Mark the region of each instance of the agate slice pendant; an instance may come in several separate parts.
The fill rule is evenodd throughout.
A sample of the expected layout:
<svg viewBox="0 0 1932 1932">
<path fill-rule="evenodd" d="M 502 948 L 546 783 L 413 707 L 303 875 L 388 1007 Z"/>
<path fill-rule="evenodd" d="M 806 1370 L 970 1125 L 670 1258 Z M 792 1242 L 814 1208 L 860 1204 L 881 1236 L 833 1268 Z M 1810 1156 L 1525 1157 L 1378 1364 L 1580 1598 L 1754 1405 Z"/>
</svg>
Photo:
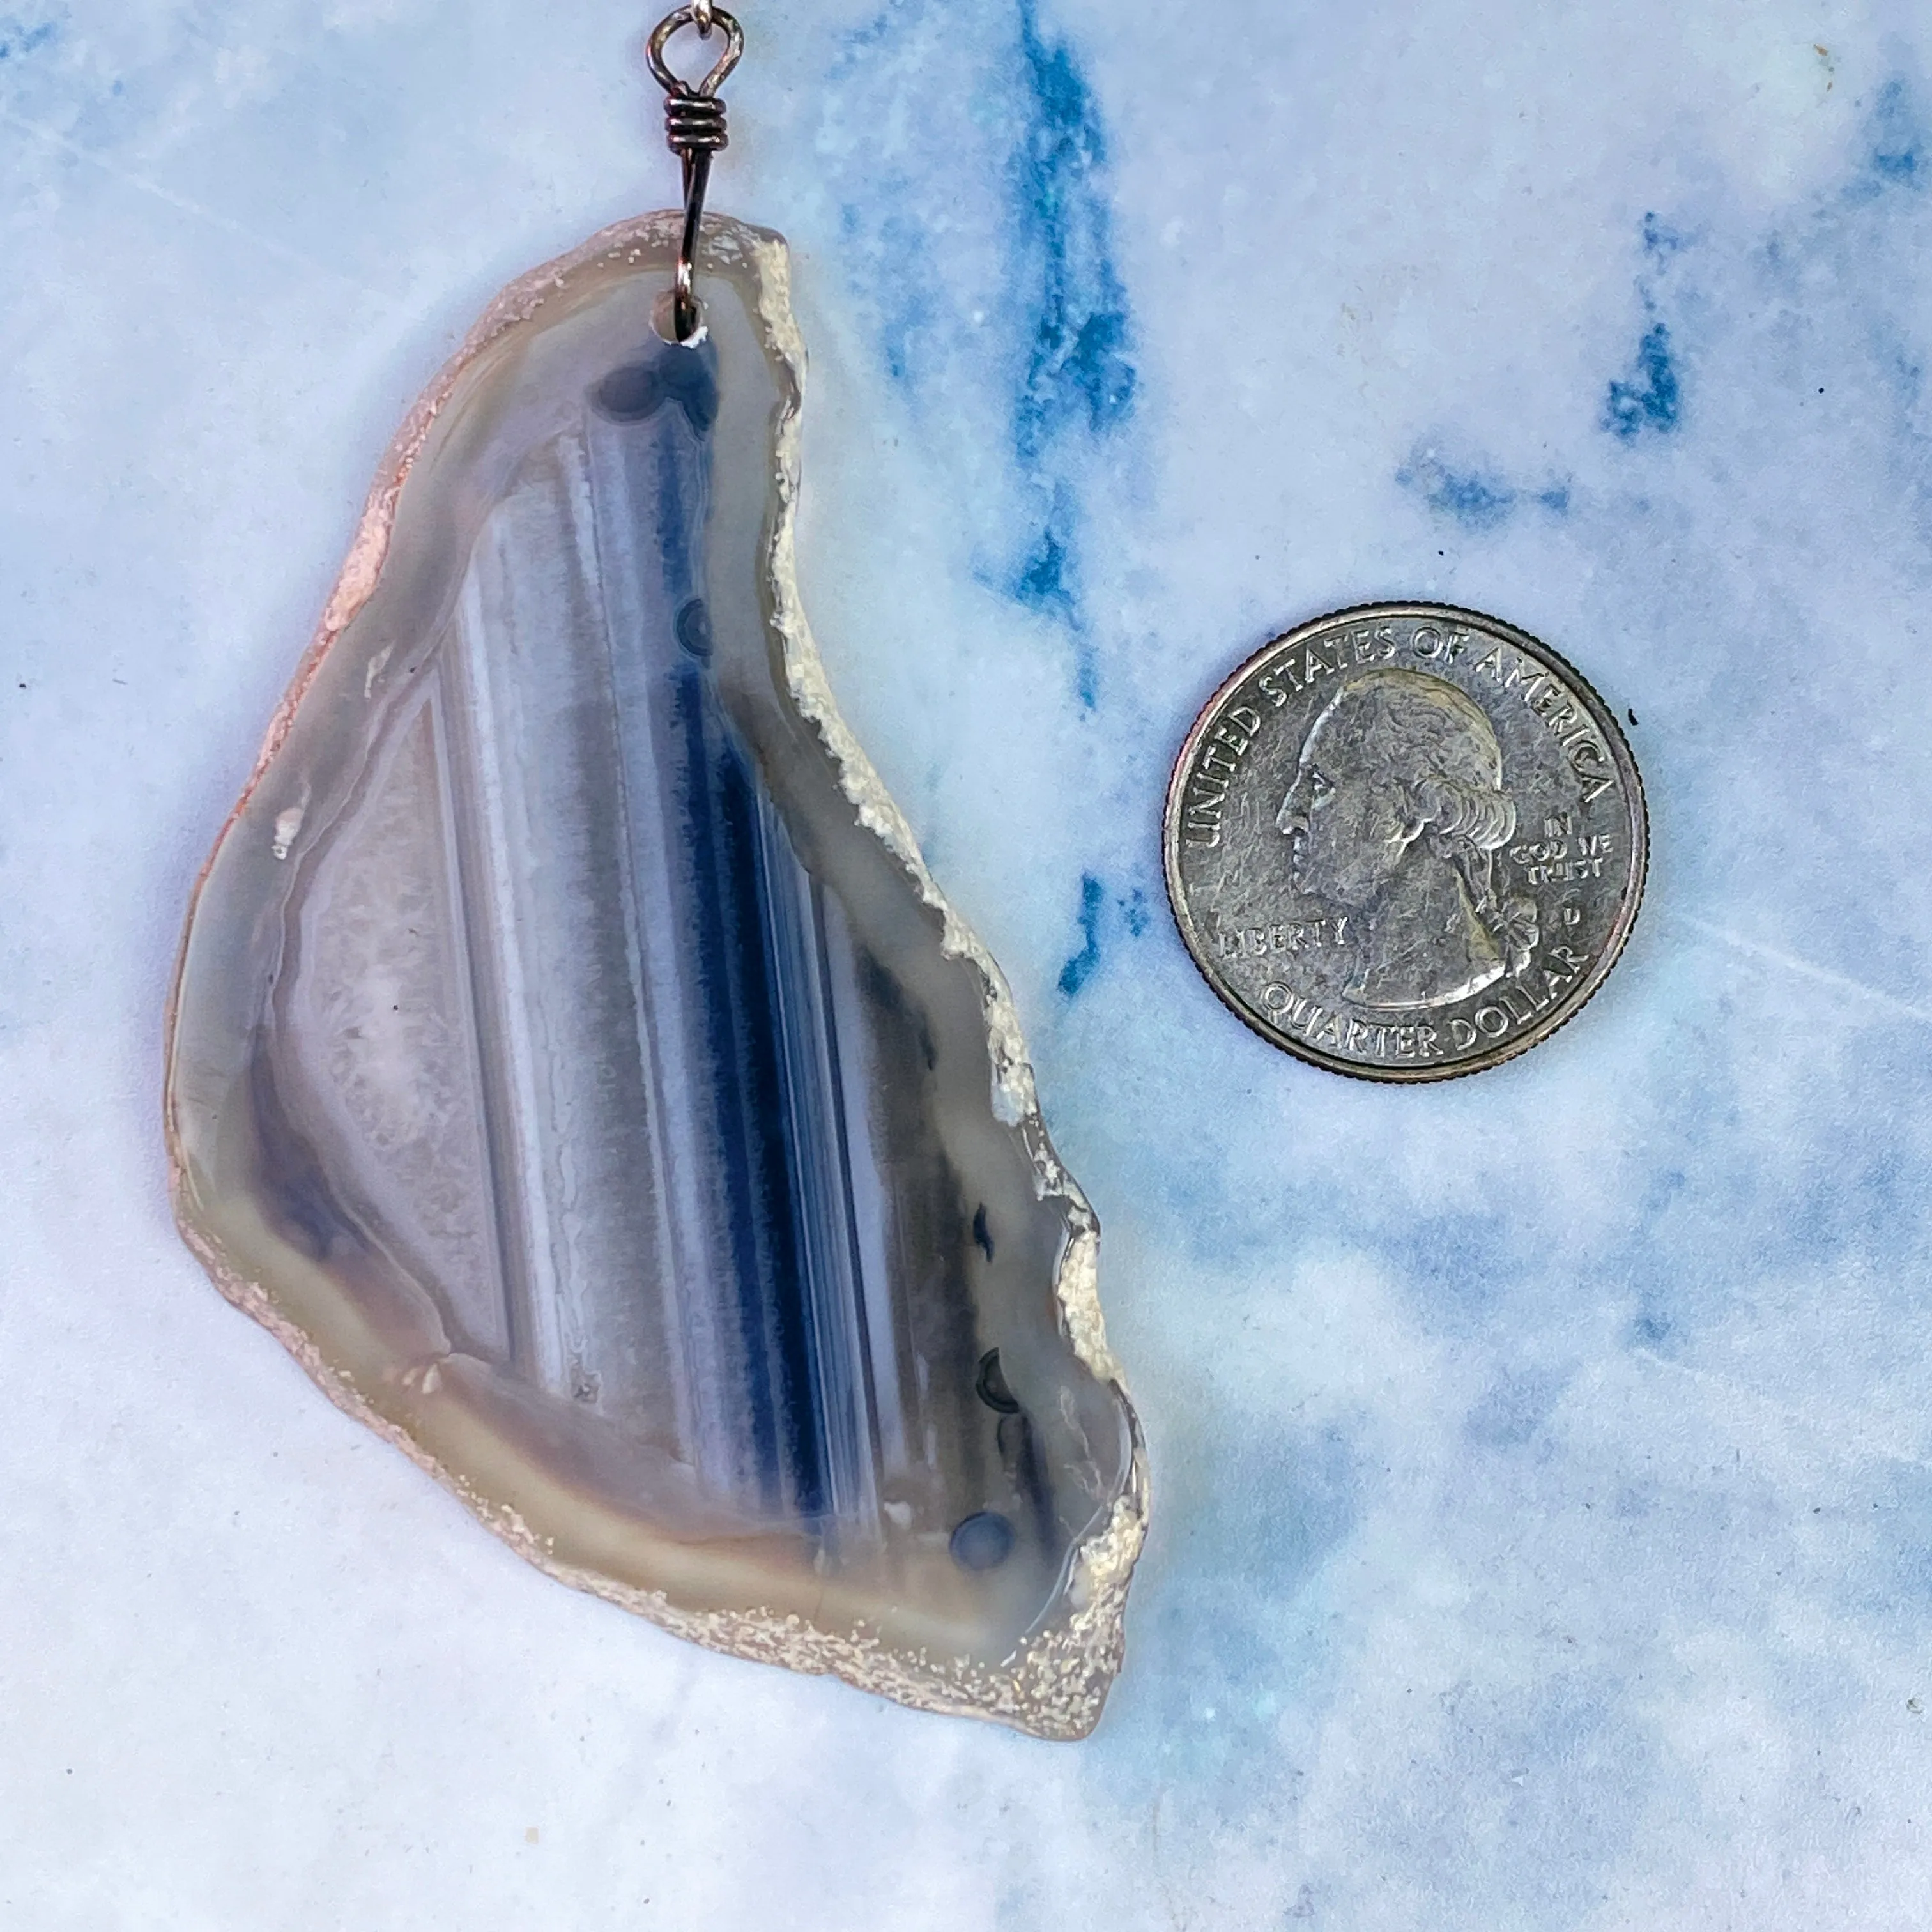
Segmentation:
<svg viewBox="0 0 1932 1932">
<path fill-rule="evenodd" d="M 801 353 L 778 237 L 710 217 L 699 254 L 706 327 L 684 344 L 660 332 L 680 238 L 675 212 L 620 224 L 505 292 L 409 417 L 382 466 L 340 584 L 194 896 L 170 1015 L 166 1118 L 179 1224 L 223 1292 L 285 1342 L 330 1397 L 415 1459 L 534 1564 L 704 1645 L 1060 1738 L 1090 1730 L 1120 1660 L 1124 1595 L 1145 1521 L 1138 1430 L 1102 1334 L 1094 1216 L 1051 1148 L 1004 979 L 935 888 L 902 819 L 834 708 L 793 578 Z"/>
</svg>

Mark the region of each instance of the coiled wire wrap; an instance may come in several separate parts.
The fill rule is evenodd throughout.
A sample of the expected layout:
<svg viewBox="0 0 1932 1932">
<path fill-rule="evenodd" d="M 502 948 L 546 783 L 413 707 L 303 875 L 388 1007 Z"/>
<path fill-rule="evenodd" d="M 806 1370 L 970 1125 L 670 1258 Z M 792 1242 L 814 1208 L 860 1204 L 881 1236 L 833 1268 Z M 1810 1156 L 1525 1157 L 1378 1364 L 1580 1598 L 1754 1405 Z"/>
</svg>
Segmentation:
<svg viewBox="0 0 1932 1932">
<path fill-rule="evenodd" d="M 694 0 L 694 4 L 680 7 L 659 22 L 646 44 L 646 61 L 653 76 L 665 92 L 665 140 L 682 162 L 684 194 L 684 220 L 676 271 L 673 307 L 674 332 L 678 342 L 690 342 L 699 331 L 700 316 L 693 287 L 694 256 L 712 156 L 729 142 L 724 103 L 716 98 L 717 90 L 742 56 L 743 31 L 734 17 L 707 0 Z M 696 28 L 701 38 L 709 39 L 713 30 L 722 30 L 726 42 L 710 71 L 697 83 L 687 82 L 670 70 L 664 56 L 671 37 L 687 26 Z"/>
<path fill-rule="evenodd" d="M 728 145 L 725 105 L 722 100 L 704 96 L 673 94 L 667 98 L 664 111 L 667 145 L 683 159 L 700 151 L 715 152 Z"/>
</svg>

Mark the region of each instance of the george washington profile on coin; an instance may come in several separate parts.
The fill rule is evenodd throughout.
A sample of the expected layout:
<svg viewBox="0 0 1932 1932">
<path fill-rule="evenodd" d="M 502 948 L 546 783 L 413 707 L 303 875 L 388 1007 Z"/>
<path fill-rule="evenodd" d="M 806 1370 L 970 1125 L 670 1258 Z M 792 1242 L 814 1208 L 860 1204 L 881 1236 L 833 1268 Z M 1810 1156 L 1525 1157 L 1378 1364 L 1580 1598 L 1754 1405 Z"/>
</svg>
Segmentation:
<svg viewBox="0 0 1932 1932">
<path fill-rule="evenodd" d="M 1292 841 L 1292 874 L 1303 892 L 1354 920 L 1355 969 L 1344 990 L 1350 1000 L 1376 1011 L 1427 1009 L 1463 999 L 1522 966 L 1538 943 L 1538 910 L 1533 898 L 1502 896 L 1493 854 L 1511 842 L 1518 820 L 1496 734 L 1478 706 L 1446 679 L 1417 670 L 1385 667 L 1345 682 L 1317 716 L 1303 743 L 1293 782 L 1276 816 L 1276 829 Z"/>
<path fill-rule="evenodd" d="M 1361 607 L 1318 619 L 1274 639 L 1232 674 L 1204 708 L 1182 746 L 1168 789 L 1162 842 L 1168 895 L 1184 940 L 1216 994 L 1254 1030 L 1291 1053 L 1331 1070 L 1394 1082 L 1436 1080 L 1496 1065 L 1545 1038 L 1586 1003 L 1612 967 L 1634 922 L 1646 868 L 1647 825 L 1639 774 L 1613 714 L 1573 666 L 1516 627 L 1469 610 L 1413 602 Z"/>
</svg>

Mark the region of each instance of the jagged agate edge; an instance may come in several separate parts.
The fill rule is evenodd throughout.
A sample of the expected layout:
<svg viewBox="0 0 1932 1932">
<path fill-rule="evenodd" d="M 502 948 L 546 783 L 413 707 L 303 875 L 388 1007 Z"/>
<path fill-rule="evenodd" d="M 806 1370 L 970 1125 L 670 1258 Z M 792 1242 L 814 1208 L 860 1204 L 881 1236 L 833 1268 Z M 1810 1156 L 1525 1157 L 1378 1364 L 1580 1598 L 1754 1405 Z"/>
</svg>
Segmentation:
<svg viewBox="0 0 1932 1932">
<path fill-rule="evenodd" d="M 1066 1616 L 1024 1639 L 996 1671 L 964 1660 L 896 1652 L 879 1639 L 821 1630 L 799 1616 L 764 1610 L 698 1612 L 554 1558 L 550 1544 L 513 1509 L 489 1502 L 368 1405 L 345 1372 L 331 1367 L 307 1334 L 278 1311 L 263 1285 L 238 1274 L 188 1212 L 187 1165 L 175 1119 L 172 1054 L 188 943 L 202 892 L 220 852 L 282 745 L 319 666 L 376 586 L 404 481 L 465 368 L 508 328 L 533 315 L 573 272 L 603 259 L 661 256 L 676 243 L 682 217 L 665 210 L 619 222 L 511 284 L 498 295 L 411 409 L 381 461 L 343 568 L 290 685 L 272 719 L 255 766 L 194 885 L 168 1006 L 165 1111 L 171 1196 L 181 1233 L 223 1295 L 275 1335 L 333 1402 L 430 1473 L 520 1555 L 554 1578 L 637 1613 L 678 1636 L 716 1650 L 843 1681 L 917 1708 L 1003 1721 L 1048 1738 L 1076 1739 L 1091 1732 L 1120 1664 L 1127 1587 L 1145 1534 L 1149 1490 L 1144 1443 L 1119 1366 L 1107 1344 L 1098 1292 L 1098 1219 L 1048 1138 L 1015 1004 L 1001 969 L 939 890 L 910 828 L 838 710 L 798 590 L 794 554 L 805 350 L 790 305 L 788 250 L 778 235 L 716 215 L 706 218 L 700 266 L 750 271 L 767 349 L 784 368 L 790 389 L 776 436 L 778 508 L 767 564 L 772 610 L 792 700 L 820 734 L 860 822 L 894 854 L 942 922 L 942 952 L 970 962 L 981 980 L 996 1118 L 1018 1128 L 1034 1165 L 1038 1194 L 1066 1202 L 1070 1227 L 1054 1288 L 1066 1334 L 1078 1359 L 1126 1405 L 1132 1444 L 1129 1484 L 1105 1522 L 1071 1552 Z"/>
</svg>

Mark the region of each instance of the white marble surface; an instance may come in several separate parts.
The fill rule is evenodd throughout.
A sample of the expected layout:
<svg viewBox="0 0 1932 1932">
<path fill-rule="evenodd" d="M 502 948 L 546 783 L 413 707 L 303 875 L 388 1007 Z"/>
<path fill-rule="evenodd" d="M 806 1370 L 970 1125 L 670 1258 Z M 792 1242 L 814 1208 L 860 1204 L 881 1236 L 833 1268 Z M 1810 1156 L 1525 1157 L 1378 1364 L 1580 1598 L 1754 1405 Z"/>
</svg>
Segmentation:
<svg viewBox="0 0 1932 1932">
<path fill-rule="evenodd" d="M 1932 24 L 1912 0 L 1419 0 L 1378 7 L 1243 0 L 1187 16 L 1141 0 L 742 0 L 751 38 L 718 202 L 790 234 L 813 367 L 803 578 L 848 711 L 1018 992 L 1058 1138 L 1103 1217 L 1106 1307 L 1148 1430 L 1156 1510 L 1113 1706 L 1090 1743 L 1054 1747 L 698 1652 L 528 1570 L 398 1456 L 327 1406 L 273 1341 L 220 1302 L 170 1231 L 157 1128 L 161 1005 L 185 894 L 337 566 L 370 468 L 412 394 L 497 285 L 669 189 L 631 9 L 468 0 L 7 0 L 0 22 L 0 1923 L 29 1928 L 1408 1928 L 1921 1927 L 1932 1919 L 1932 1242 L 1928 1223 L 1932 663 Z M 1270 632 L 1344 602 L 1408 593 L 1487 606 L 1550 640 L 1637 718 L 1656 848 L 1651 898 L 1624 964 L 1581 1021 L 1502 1072 L 1430 1091 L 1364 1088 L 1271 1053 L 1208 996 L 1160 904 L 1155 818 L 1167 759 L 1202 697 Z"/>
</svg>

